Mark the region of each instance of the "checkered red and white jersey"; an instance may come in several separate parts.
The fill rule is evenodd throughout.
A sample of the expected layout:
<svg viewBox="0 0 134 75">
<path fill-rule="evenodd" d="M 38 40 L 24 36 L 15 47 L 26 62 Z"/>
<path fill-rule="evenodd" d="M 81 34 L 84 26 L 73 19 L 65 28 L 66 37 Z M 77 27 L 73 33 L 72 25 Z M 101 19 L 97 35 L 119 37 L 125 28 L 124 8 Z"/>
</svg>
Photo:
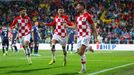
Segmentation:
<svg viewBox="0 0 134 75">
<path fill-rule="evenodd" d="M 17 26 L 14 26 L 18 23 L 19 26 L 18 27 L 19 31 L 18 29 L 19 34 L 18 32 L 19 38 L 22 38 L 22 36 L 26 36 L 26 35 L 30 34 L 31 28 L 32 30 L 32 25 L 29 17 L 27 16 L 26 15 L 23 19 L 21 16 L 17 16 L 13 21 L 10 27 L 12 30 L 12 28 Z"/>
<path fill-rule="evenodd" d="M 47 23 L 48 26 L 52 26 L 56 25 L 56 30 L 55 28 L 54 34 L 56 34 L 64 38 L 66 35 L 67 34 L 66 29 L 63 25 L 63 22 L 65 22 L 69 25 L 72 25 L 70 21 L 68 20 L 68 16 L 66 15 L 62 15 L 61 17 L 57 16 L 55 17 L 53 22 Z"/>
<path fill-rule="evenodd" d="M 86 12 L 84 13 L 83 14 L 76 17 L 76 21 L 78 34 L 78 37 L 82 37 L 89 36 L 91 32 L 90 33 L 91 28 L 90 30 L 90 25 L 93 24 L 92 18 L 90 14 Z"/>
</svg>

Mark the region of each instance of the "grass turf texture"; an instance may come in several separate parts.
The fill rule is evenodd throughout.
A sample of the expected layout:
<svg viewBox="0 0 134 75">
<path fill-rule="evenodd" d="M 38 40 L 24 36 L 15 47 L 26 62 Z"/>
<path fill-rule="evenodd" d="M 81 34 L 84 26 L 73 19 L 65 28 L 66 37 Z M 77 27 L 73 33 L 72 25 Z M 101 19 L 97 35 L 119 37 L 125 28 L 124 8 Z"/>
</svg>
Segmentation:
<svg viewBox="0 0 134 75">
<path fill-rule="evenodd" d="M 41 56 L 32 56 L 33 65 L 28 65 L 28 64 L 25 57 L 24 53 L 22 50 L 18 53 L 14 53 L 10 51 L 9 51 L 7 56 L 3 56 L 1 51 L 0 54 L 0 75 L 79 75 L 78 73 L 80 70 L 81 69 L 80 58 L 77 54 L 72 54 L 68 53 L 67 65 L 64 68 L 63 65 L 63 55 L 62 51 L 56 51 L 56 63 L 52 65 L 48 65 L 49 62 L 51 58 L 51 54 L 50 50 L 42 51 L 44 50 L 40 51 L 39 52 Z M 134 51 L 95 51 L 95 53 L 87 52 L 86 57 L 87 55 L 87 72 L 84 74 L 79 74 L 81 75 L 85 75 L 102 70 L 111 68 L 130 63 L 133 63 L 134 61 Z M 98 75 L 134 75 L 134 65 L 130 65 L 130 66 L 123 67 L 121 68 L 115 69 L 101 73 L 97 74 Z"/>
</svg>

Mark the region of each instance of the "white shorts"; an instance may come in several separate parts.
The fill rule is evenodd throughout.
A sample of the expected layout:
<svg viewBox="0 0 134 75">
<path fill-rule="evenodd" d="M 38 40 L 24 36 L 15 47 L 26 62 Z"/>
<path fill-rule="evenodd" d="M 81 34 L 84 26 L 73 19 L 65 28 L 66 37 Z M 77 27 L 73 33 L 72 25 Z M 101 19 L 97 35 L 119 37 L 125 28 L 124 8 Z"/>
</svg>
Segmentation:
<svg viewBox="0 0 134 75">
<path fill-rule="evenodd" d="M 22 38 L 19 38 L 19 40 L 22 45 L 26 45 L 27 40 L 29 43 L 30 41 L 30 34 L 29 34 L 25 36 L 22 36 Z"/>
<path fill-rule="evenodd" d="M 90 36 L 85 36 L 87 37 L 83 37 L 77 38 L 77 49 L 78 49 L 83 45 L 84 45 L 88 47 L 90 40 Z"/>
<path fill-rule="evenodd" d="M 62 37 L 56 34 L 54 34 L 52 40 L 55 40 L 59 42 L 62 46 L 66 46 L 66 38 L 62 38 Z"/>
</svg>

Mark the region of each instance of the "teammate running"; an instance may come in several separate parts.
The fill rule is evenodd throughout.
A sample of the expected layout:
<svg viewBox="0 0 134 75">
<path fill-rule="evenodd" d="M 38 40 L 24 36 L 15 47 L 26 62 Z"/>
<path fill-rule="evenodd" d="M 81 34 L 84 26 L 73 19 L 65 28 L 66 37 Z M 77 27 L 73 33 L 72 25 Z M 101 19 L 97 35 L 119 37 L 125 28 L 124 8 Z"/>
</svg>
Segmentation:
<svg viewBox="0 0 134 75">
<path fill-rule="evenodd" d="M 19 26 L 18 27 L 18 34 L 19 40 L 23 47 L 25 51 L 26 56 L 29 64 L 33 64 L 32 63 L 30 55 L 29 43 L 30 41 L 30 34 L 32 31 L 32 25 L 30 19 L 26 13 L 26 9 L 22 7 L 21 7 L 19 11 L 20 15 L 16 17 L 13 21 L 13 22 L 10 27 L 12 30 L 12 28 L 16 28 L 16 26 L 17 22 Z"/>
<path fill-rule="evenodd" d="M 55 45 L 58 41 L 62 46 L 64 57 L 64 61 L 63 66 L 67 65 L 66 64 L 66 61 L 67 53 L 65 48 L 66 44 L 66 29 L 64 25 L 62 24 L 67 23 L 69 25 L 71 25 L 71 23 L 68 19 L 68 16 L 64 14 L 64 9 L 61 5 L 58 9 L 58 15 L 56 16 L 55 17 L 53 22 L 49 23 L 43 23 L 48 26 L 52 26 L 56 25 L 56 30 L 55 28 L 54 34 L 52 40 L 52 49 L 51 47 L 52 55 L 52 59 L 49 63 L 50 65 L 54 63 L 55 63 Z"/>
</svg>

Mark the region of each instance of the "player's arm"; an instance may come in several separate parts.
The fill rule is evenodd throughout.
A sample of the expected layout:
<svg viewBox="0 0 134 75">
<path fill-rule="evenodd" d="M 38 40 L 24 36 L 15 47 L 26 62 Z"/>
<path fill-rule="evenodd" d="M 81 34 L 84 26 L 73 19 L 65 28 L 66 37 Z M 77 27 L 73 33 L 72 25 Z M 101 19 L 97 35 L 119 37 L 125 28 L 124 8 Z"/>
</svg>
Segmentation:
<svg viewBox="0 0 134 75">
<path fill-rule="evenodd" d="M 31 34 L 32 37 L 32 41 L 34 41 L 34 27 L 33 27 L 31 32 L 32 36 Z"/>
<path fill-rule="evenodd" d="M 93 34 L 95 38 L 95 42 L 99 41 L 97 39 L 97 34 L 95 24 L 94 23 L 90 25 L 92 25 L 92 28 Z"/>
<path fill-rule="evenodd" d="M 76 24 L 72 22 L 69 21 L 68 16 L 66 16 L 65 19 L 66 21 L 63 25 L 68 28 L 75 29 L 76 28 Z"/>
<path fill-rule="evenodd" d="M 17 18 L 15 18 L 10 26 L 11 31 L 13 27 L 14 29 L 17 22 Z"/>
<path fill-rule="evenodd" d="M 88 21 L 91 25 L 91 29 L 92 27 L 93 34 L 95 38 L 95 41 L 97 41 L 97 36 L 96 27 L 92 19 L 91 15 L 87 14 L 88 17 L 87 18 Z"/>
<path fill-rule="evenodd" d="M 29 17 L 28 18 L 28 26 L 30 30 L 30 32 L 32 35 L 32 40 L 34 40 L 33 36 L 34 38 L 34 35 L 33 31 L 32 27 L 33 29 L 32 24 Z"/>
<path fill-rule="evenodd" d="M 42 23 L 47 26 L 52 26 L 56 25 L 56 21 L 54 17 L 54 20 L 52 22 L 48 23 Z"/>
<path fill-rule="evenodd" d="M 32 24 L 29 17 L 28 18 L 28 26 L 30 30 L 31 33 L 32 31 Z"/>
<path fill-rule="evenodd" d="M 72 25 L 70 26 L 66 23 L 63 24 L 63 25 L 68 28 L 75 29 L 76 28 L 76 24 L 74 23 L 70 24 Z"/>
<path fill-rule="evenodd" d="M 69 19 L 68 16 L 65 16 L 65 22 L 68 26 L 72 26 L 73 25 Z"/>
</svg>

